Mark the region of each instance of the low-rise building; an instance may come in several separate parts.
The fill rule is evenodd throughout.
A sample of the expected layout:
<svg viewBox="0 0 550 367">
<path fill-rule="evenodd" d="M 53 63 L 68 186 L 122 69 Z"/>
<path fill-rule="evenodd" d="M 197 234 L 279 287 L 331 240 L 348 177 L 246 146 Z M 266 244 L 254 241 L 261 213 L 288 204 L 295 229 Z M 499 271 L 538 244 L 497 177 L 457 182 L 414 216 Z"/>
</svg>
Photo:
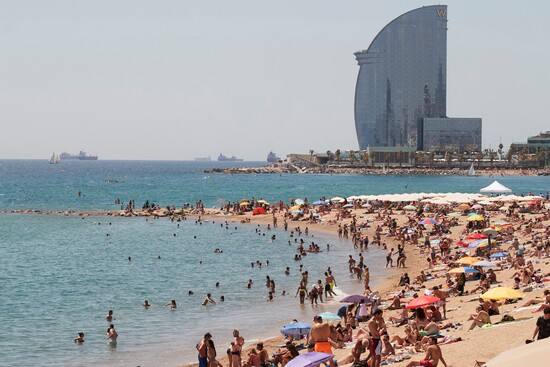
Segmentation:
<svg viewBox="0 0 550 367">
<path fill-rule="evenodd" d="M 439 152 L 455 152 L 459 153 L 466 152 L 477 152 L 481 151 L 482 134 L 482 118 L 451 118 L 447 117 L 441 118 L 430 118 L 420 118 L 418 126 L 418 145 L 417 149 L 420 151 Z"/>
</svg>

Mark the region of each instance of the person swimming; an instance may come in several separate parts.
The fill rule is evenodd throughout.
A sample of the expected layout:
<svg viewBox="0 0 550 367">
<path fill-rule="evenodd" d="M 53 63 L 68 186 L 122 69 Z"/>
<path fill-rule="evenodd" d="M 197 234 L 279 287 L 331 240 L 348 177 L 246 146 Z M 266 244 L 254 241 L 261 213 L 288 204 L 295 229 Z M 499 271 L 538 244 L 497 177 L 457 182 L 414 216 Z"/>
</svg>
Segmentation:
<svg viewBox="0 0 550 367">
<path fill-rule="evenodd" d="M 173 299 L 174 300 L 170 300 L 172 301 L 164 306 L 168 307 L 169 306 L 171 310 L 175 310 L 177 309 L 177 305 L 175 300 Z"/>
<path fill-rule="evenodd" d="M 84 336 L 85 336 L 84 332 L 79 332 L 76 338 L 74 338 L 74 343 L 79 344 L 81 344 L 85 342 Z"/>
<path fill-rule="evenodd" d="M 113 314 L 113 310 L 109 310 L 107 316 L 104 318 L 109 322 L 111 322 L 114 318 Z"/>
<path fill-rule="evenodd" d="M 151 306 L 151 305 L 147 299 L 145 299 L 143 305 L 144 308 L 147 309 Z"/>
</svg>

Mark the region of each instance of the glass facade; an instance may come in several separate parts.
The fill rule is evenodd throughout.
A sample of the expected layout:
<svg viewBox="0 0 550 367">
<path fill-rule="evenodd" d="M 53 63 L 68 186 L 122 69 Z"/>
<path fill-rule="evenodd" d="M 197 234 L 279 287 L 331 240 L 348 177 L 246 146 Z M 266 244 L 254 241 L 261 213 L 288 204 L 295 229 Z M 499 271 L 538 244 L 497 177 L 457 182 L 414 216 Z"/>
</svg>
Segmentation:
<svg viewBox="0 0 550 367">
<path fill-rule="evenodd" d="M 477 152 L 481 151 L 482 122 L 482 118 L 423 118 L 418 130 L 418 149 L 423 151 L 446 152 Z"/>
<path fill-rule="evenodd" d="M 393 20 L 378 33 L 367 50 L 356 52 L 355 56 L 360 67 L 355 94 L 355 121 L 358 140 L 360 149 L 365 149 L 369 146 L 400 146 L 417 147 L 417 127 L 423 117 L 446 117 L 446 59 L 447 37 L 447 7 L 443 5 L 420 7 L 408 12 Z"/>
</svg>

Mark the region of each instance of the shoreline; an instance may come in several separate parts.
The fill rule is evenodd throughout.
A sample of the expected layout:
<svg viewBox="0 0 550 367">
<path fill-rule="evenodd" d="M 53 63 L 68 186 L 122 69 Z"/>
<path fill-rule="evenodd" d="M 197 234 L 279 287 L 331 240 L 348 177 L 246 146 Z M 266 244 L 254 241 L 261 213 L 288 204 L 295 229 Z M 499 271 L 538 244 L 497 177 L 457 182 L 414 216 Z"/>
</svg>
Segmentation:
<svg viewBox="0 0 550 367">
<path fill-rule="evenodd" d="M 420 167 L 389 167 L 385 168 L 379 167 L 359 167 L 351 165 L 333 166 L 310 166 L 300 167 L 297 165 L 276 165 L 278 164 L 255 167 L 235 167 L 206 169 L 202 172 L 210 174 L 317 174 L 340 175 L 348 175 L 391 176 L 468 176 L 468 170 L 458 168 Z M 550 168 L 496 168 L 484 167 L 482 168 L 477 168 L 475 176 L 490 177 L 512 176 L 517 177 L 542 176 L 550 176 Z"/>
</svg>

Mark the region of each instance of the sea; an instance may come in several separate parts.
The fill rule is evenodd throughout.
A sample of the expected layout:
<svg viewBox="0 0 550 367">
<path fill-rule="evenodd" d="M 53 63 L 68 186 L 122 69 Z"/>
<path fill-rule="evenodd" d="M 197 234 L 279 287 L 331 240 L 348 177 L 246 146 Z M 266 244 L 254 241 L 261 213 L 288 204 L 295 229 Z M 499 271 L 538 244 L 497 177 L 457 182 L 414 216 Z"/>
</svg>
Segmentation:
<svg viewBox="0 0 550 367">
<path fill-rule="evenodd" d="M 310 272 L 310 279 L 321 279 L 328 266 L 335 273 L 339 294 L 351 294 L 360 290 L 361 285 L 348 274 L 346 259 L 349 254 L 358 254 L 349 243 L 330 235 L 301 236 L 307 244 L 315 241 L 324 251 L 306 256 L 300 261 L 293 260 L 298 234 L 247 224 L 224 224 L 222 219 L 198 223 L 193 220 L 174 222 L 164 219 L 89 217 L 9 213 L 13 209 L 53 210 L 57 211 L 119 209 L 115 201 L 134 200 L 138 207 L 147 200 L 163 206 L 193 203 L 202 199 L 208 208 L 251 197 L 273 201 L 307 197 L 311 202 L 321 197 L 410 192 L 476 192 L 496 179 L 519 194 L 531 192 L 536 194 L 550 192 L 550 177 L 391 176 L 263 174 L 232 175 L 204 173 L 213 167 L 260 166 L 261 162 L 114 161 L 64 161 L 52 166 L 45 160 L 0 160 L 0 229 L 0 366 L 174 366 L 196 361 L 195 345 L 206 331 L 213 334 L 219 354 L 223 354 L 236 327 L 249 342 L 277 335 L 280 327 L 294 319 L 309 321 L 315 313 L 337 310 L 339 304 L 331 303 L 315 308 L 308 305 L 299 307 L 295 294 L 300 277 L 299 265 Z M 373 247 L 365 255 L 374 283 L 383 277 L 383 252 Z M 111 308 L 114 312 L 114 323 L 120 336 L 116 349 L 108 345 L 105 336 L 108 324 L 104 317 Z M 276 281 L 276 296 L 272 303 L 267 301 L 266 276 Z M 85 332 L 86 343 L 77 346 L 72 340 L 80 330 Z M 211 293 L 217 305 L 201 306 L 205 293 Z M 179 307 L 173 311 L 166 306 L 173 298 Z M 143 309 L 144 299 L 151 301 L 152 308 Z M 250 278 L 254 283 L 250 290 L 245 286 Z M 283 274 L 286 267 L 290 268 L 290 276 Z M 262 268 L 250 265 L 262 261 Z M 218 302 L 223 294 L 226 302 Z"/>
</svg>

